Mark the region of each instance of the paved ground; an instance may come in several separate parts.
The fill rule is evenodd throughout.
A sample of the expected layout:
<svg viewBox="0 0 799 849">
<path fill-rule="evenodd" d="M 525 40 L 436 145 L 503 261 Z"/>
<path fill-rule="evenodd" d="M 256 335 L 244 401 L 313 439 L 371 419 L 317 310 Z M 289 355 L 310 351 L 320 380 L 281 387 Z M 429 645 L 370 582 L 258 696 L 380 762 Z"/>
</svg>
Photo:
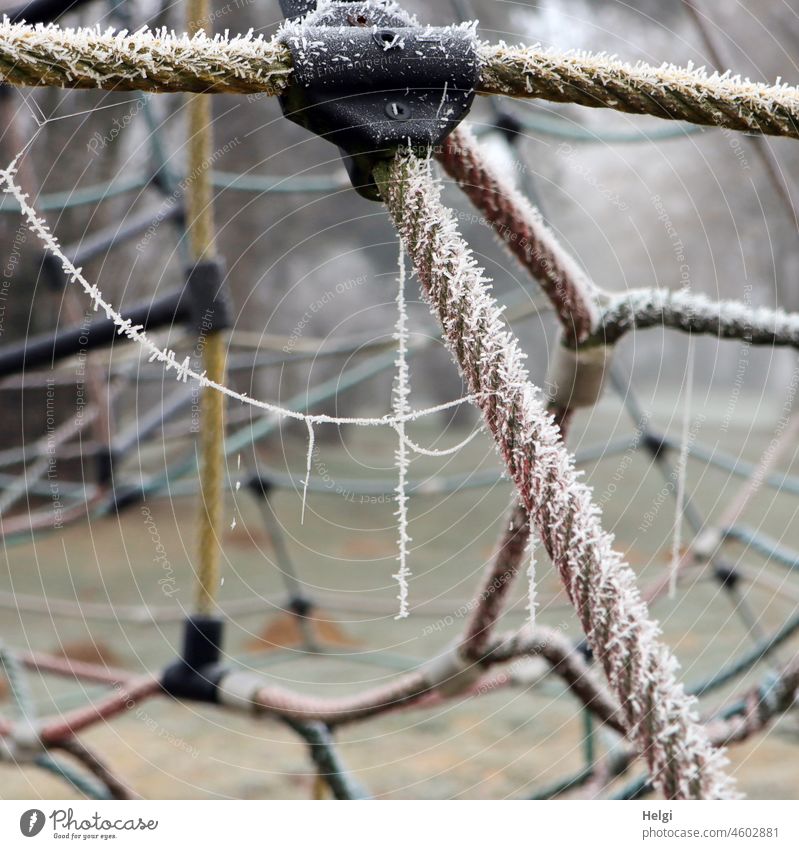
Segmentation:
<svg viewBox="0 0 799 849">
<path fill-rule="evenodd" d="M 363 499 L 349 492 L 310 496 L 304 526 L 300 526 L 300 499 L 294 492 L 281 492 L 273 503 L 308 593 L 334 594 L 322 636 L 333 657 L 303 656 L 298 650 L 269 651 L 262 638 L 289 642 L 293 635 L 270 602 L 228 624 L 227 651 L 241 662 L 260 669 L 268 680 L 323 695 L 352 692 L 410 668 L 454 638 L 509 501 L 508 483 L 446 496 L 415 496 L 411 503 L 413 548 L 412 616 L 402 623 L 394 620 L 395 527 L 390 499 Z M 342 756 L 373 795 L 393 798 L 520 797 L 581 766 L 584 727 L 573 701 L 554 680 L 532 689 L 520 687 L 431 711 L 406 712 L 349 728 L 340 735 Z M 258 723 L 211 709 L 158 700 L 85 735 L 145 796 L 160 798 L 301 798 L 311 793 L 312 778 L 304 748 L 274 721 Z M 4 552 L 0 590 L 96 603 L 159 605 L 172 615 L 191 604 L 194 502 L 189 496 L 151 501 L 116 518 L 97 520 Z M 646 457 L 623 455 L 585 465 L 607 519 L 642 582 L 662 572 L 669 560 L 674 504 Z M 176 621 L 140 624 L 1 609 L 2 638 L 10 644 L 97 658 L 135 670 L 159 668 L 172 656 L 180 634 Z M 727 599 L 711 581 L 696 580 L 656 608 L 667 638 L 682 662 L 686 682 L 697 681 L 751 643 Z M 243 490 L 229 500 L 225 556 L 223 600 L 283 597 L 271 545 L 253 503 Z M 789 716 L 767 736 L 730 753 L 742 789 L 752 797 L 799 797 L 799 723 Z M 315 478 L 347 491 L 343 477 L 391 475 L 392 444 L 383 434 L 347 431 L 344 443 L 321 442 L 314 466 Z M 724 427 L 719 417 L 707 416 L 696 440 L 753 460 L 774 433 L 765 410 L 752 427 Z M 797 544 L 796 499 L 760 494 L 745 515 L 747 524 L 758 525 L 787 544 Z M 698 506 L 717 515 L 740 488 L 731 476 L 691 463 L 689 483 Z M 0 766 L 0 794 L 4 797 L 65 797 L 64 786 L 35 769 Z M 414 461 L 411 476 L 497 467 L 488 441 L 481 436 L 454 459 Z M 540 565 L 541 620 L 577 639 L 579 632 L 543 555 Z M 73 707 L 99 691 L 49 679 L 32 681 L 41 713 Z M 571 443 L 580 448 L 632 430 L 609 401 L 591 421 L 579 424 Z M 796 606 L 769 590 L 747 587 L 747 600 L 765 631 L 777 627 Z M 301 474 L 305 451 L 299 438 L 290 437 L 261 458 Z M 729 554 L 798 590 L 795 580 L 753 554 L 731 546 Z M 507 625 L 521 622 L 525 588 L 520 585 Z M 705 701 L 707 711 L 731 696 L 730 688 Z M 755 683 L 768 669 L 763 666 L 735 686 Z M 455 444 L 463 433 L 446 433 L 439 446 Z M 234 459 L 230 472 L 233 480 L 243 475 Z M 655 418 L 668 425 L 668 409 Z M 432 431 L 417 436 L 429 445 Z M 786 660 L 797 645 L 781 650 Z M 779 469 L 793 465 L 788 456 Z"/>
</svg>

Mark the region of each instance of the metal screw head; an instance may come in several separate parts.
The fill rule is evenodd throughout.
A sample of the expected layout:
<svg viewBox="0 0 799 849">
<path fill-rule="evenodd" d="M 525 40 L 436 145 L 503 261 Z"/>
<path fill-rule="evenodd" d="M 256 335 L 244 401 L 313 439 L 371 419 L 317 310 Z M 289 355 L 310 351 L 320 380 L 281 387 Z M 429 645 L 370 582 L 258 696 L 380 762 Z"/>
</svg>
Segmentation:
<svg viewBox="0 0 799 849">
<path fill-rule="evenodd" d="M 393 30 L 387 29 L 376 30 L 373 36 L 374 39 L 379 46 L 385 49 L 393 49 L 401 45 L 401 41 L 398 33 Z"/>
<path fill-rule="evenodd" d="M 406 104 L 400 101 L 393 101 L 388 103 L 385 110 L 389 118 L 398 121 L 406 121 L 410 119 L 412 114 L 411 108 Z"/>
</svg>

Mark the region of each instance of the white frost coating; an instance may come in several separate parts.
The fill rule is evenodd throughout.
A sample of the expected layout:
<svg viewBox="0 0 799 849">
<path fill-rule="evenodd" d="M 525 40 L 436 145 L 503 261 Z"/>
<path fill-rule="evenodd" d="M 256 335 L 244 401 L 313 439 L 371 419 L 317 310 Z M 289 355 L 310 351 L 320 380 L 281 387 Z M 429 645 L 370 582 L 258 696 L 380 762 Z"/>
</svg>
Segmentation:
<svg viewBox="0 0 799 849">
<path fill-rule="evenodd" d="M 408 545 L 411 540 L 408 534 L 407 485 L 409 461 L 405 432 L 405 423 L 401 421 L 396 426 L 398 437 L 398 445 L 395 453 L 398 478 L 396 490 L 396 514 L 398 521 L 398 572 L 393 576 L 398 583 L 400 608 L 396 619 L 406 618 L 409 614 L 408 603 L 410 570 L 408 566 Z M 394 389 L 393 412 L 398 419 L 407 414 L 410 408 L 409 400 L 410 390 L 409 370 L 407 358 L 408 343 L 407 308 L 405 297 L 406 263 L 404 244 L 400 237 L 399 241 L 397 305 L 397 318 L 394 338 L 397 342 L 397 355 L 396 362 L 397 370 L 396 385 Z"/>
<path fill-rule="evenodd" d="M 447 449 L 429 449 L 419 445 L 405 435 L 403 438 L 406 445 L 408 447 L 416 453 L 424 456 L 440 458 L 453 455 L 459 452 L 476 438 L 481 433 L 484 428 L 478 427 L 468 436 L 459 443 L 452 447 Z"/>
<path fill-rule="evenodd" d="M 678 290 L 660 289 L 638 289 L 618 294 L 603 293 L 603 326 L 610 333 L 619 326 L 623 332 L 638 325 L 647 326 L 659 325 L 678 329 L 717 333 L 728 338 L 752 338 L 757 341 L 799 346 L 799 314 L 750 305 L 739 301 L 714 301 L 704 295 L 683 289 Z M 604 332 L 601 327 L 596 334 Z"/>
<path fill-rule="evenodd" d="M 305 512 L 307 500 L 307 495 L 311 471 L 313 454 L 315 443 L 315 434 L 312 421 L 306 420 L 308 435 L 306 462 L 306 474 L 303 483 L 301 518 L 301 525 L 304 525 Z"/>
<path fill-rule="evenodd" d="M 164 29 L 153 31 L 143 28 L 135 32 L 39 25 L 11 24 L 6 17 L 0 24 L 0 64 L 13 76 L 15 65 L 21 73 L 21 84 L 73 86 L 77 84 L 101 87 L 127 80 L 136 87 L 184 91 L 190 78 L 208 85 L 218 78 L 221 89 L 265 92 L 270 95 L 278 95 L 288 86 L 292 71 L 285 47 L 279 40 L 297 32 L 298 22 L 287 23 L 279 38 L 268 40 L 253 34 L 208 36 L 201 32 L 191 37 Z M 672 91 L 684 100 L 702 107 L 707 99 L 719 100 L 739 111 L 751 129 L 758 130 L 757 121 L 777 118 L 777 126 L 765 130 L 790 135 L 796 134 L 792 119 L 799 116 L 799 90 L 781 82 L 769 86 L 730 74 L 708 73 L 702 68 L 680 67 L 664 63 L 658 67 L 640 63 L 633 66 L 608 55 L 523 46 L 476 44 L 484 79 L 512 64 L 522 78 L 489 89 L 534 94 L 537 82 L 560 88 L 563 99 L 570 99 L 566 77 L 571 81 L 583 78 L 597 88 L 609 80 L 641 92 Z M 474 23 L 455 25 L 449 29 L 474 32 Z M 605 105 L 614 106 L 613 98 L 608 96 Z M 724 116 L 717 109 L 720 123 Z"/>
<path fill-rule="evenodd" d="M 704 67 L 695 67 L 691 61 L 684 67 L 665 62 L 657 66 L 643 62 L 631 63 L 618 59 L 615 55 L 579 50 L 564 50 L 556 48 L 546 48 L 539 44 L 514 46 L 502 41 L 497 44 L 482 43 L 479 47 L 481 65 L 501 65 L 511 61 L 522 63 L 529 92 L 535 89 L 533 78 L 543 78 L 561 73 L 562 68 L 576 76 L 585 75 L 601 80 L 622 80 L 637 88 L 667 88 L 679 90 L 691 99 L 702 100 L 709 97 L 739 104 L 755 111 L 769 112 L 780 106 L 791 112 L 799 111 L 799 91 L 795 86 L 779 81 L 774 84 L 757 83 L 729 71 L 708 73 Z"/>
<path fill-rule="evenodd" d="M 281 60 L 286 49 L 275 39 L 268 40 L 252 31 L 231 37 L 227 34 L 211 36 L 201 31 L 192 36 L 162 29 L 152 31 L 144 27 L 134 32 L 114 29 L 61 27 L 55 24 L 15 24 L 4 18 L 0 23 L 0 56 L 6 66 L 37 64 L 51 65 L 69 81 L 91 78 L 100 88 L 106 80 L 162 78 L 171 73 L 177 80 L 182 70 L 204 78 L 223 76 L 263 84 L 267 93 L 276 94 L 285 88 L 291 68 L 280 69 L 270 68 Z"/>
<path fill-rule="evenodd" d="M 287 20 L 278 32 L 277 39 L 290 47 L 297 64 L 297 77 L 300 84 L 323 80 L 347 71 L 368 75 L 374 59 L 374 44 L 352 38 L 353 26 L 325 24 L 325 18 L 331 10 L 346 4 L 325 0 L 302 18 Z M 423 39 L 433 34 L 436 40 L 429 40 L 426 46 L 428 54 L 447 56 L 450 48 L 447 36 L 454 38 L 466 37 L 473 43 L 475 54 L 478 45 L 475 22 L 463 22 L 444 27 L 421 26 L 415 16 L 410 15 L 392 0 L 379 3 L 379 10 L 407 20 L 407 26 L 416 28 L 413 36 Z M 442 130 L 447 126 L 452 109 L 444 110 L 448 86 L 446 81 L 436 117 Z M 383 44 L 383 51 L 387 52 L 398 45 L 404 48 L 406 44 L 403 27 L 397 27 L 393 39 Z M 317 36 L 322 24 L 325 29 L 341 36 L 332 46 Z M 371 129 L 382 138 L 382 125 L 378 123 Z M 370 31 L 375 34 L 382 29 L 376 24 L 372 24 Z M 346 51 L 341 45 L 346 39 Z"/>
<path fill-rule="evenodd" d="M 287 19 L 281 28 L 280 34 L 296 37 L 302 37 L 306 27 L 314 24 L 332 10 L 341 5 L 341 0 L 317 0 L 316 7 L 305 15 L 294 19 Z M 409 13 L 395 0 L 371 0 L 382 11 L 388 14 L 404 15 L 408 17 L 410 25 L 418 27 L 418 20 L 415 15 Z"/>
</svg>

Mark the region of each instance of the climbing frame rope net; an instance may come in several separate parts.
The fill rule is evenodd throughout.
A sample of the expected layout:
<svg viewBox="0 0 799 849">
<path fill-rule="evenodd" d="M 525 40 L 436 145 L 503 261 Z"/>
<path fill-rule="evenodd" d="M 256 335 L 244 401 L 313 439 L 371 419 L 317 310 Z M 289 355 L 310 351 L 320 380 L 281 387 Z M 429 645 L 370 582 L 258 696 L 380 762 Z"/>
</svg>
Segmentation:
<svg viewBox="0 0 799 849">
<path fill-rule="evenodd" d="M 735 797 L 722 748 L 757 734 L 796 704 L 799 658 L 713 717 L 700 717 L 696 698 L 750 668 L 799 630 L 797 616 L 711 680 L 687 692 L 648 608 L 694 562 L 717 564 L 721 542 L 746 533 L 738 524 L 741 509 L 711 535 L 704 530 L 665 581 L 643 592 L 602 525 L 590 488 L 581 482 L 565 440 L 574 410 L 595 405 L 613 368 L 613 347 L 627 332 L 656 325 L 760 345 L 799 347 L 799 315 L 708 300 L 688 292 L 636 291 L 614 296 L 599 290 L 559 243 L 530 202 L 493 169 L 469 130 L 458 129 L 436 151 L 402 147 L 373 170 L 376 187 L 401 240 L 395 352 L 380 356 L 398 371 L 391 414 L 374 417 L 333 417 L 256 399 L 227 387 L 221 351 L 212 345 L 203 371 L 197 371 L 115 308 L 61 247 L 17 179 L 18 159 L 0 171 L 0 183 L 71 284 L 81 287 L 99 312 L 167 371 L 202 388 L 205 400 L 198 614 L 213 615 L 218 577 L 219 513 L 224 442 L 223 401 L 227 398 L 269 414 L 269 421 L 302 421 L 309 435 L 302 501 L 311 485 L 316 426 L 348 424 L 391 428 L 396 432 L 399 618 L 410 613 L 407 512 L 409 452 L 437 453 L 412 443 L 405 430 L 407 423 L 470 401 L 478 408 L 517 496 L 461 636 L 448 651 L 386 685 L 343 699 L 315 699 L 266 683 L 262 677 L 237 669 L 214 672 L 212 701 L 223 708 L 280 717 L 307 743 L 315 766 L 336 798 L 357 798 L 367 794 L 344 768 L 332 738 L 335 727 L 396 710 L 425 707 L 485 692 L 494 667 L 521 657 L 540 656 L 582 704 L 587 716 L 609 728 L 622 742 L 612 753 L 540 795 L 554 796 L 593 782 L 600 787 L 642 758 L 648 774 L 627 792 L 632 796 L 652 787 L 673 800 Z M 90 30 L 5 23 L 0 24 L 0 72 L 6 84 L 190 93 L 191 132 L 200 162 L 209 142 L 208 94 L 225 92 L 281 94 L 292 84 L 292 59 L 282 39 Z M 765 86 L 730 76 L 669 67 L 632 66 L 601 56 L 477 44 L 479 93 L 574 103 L 764 134 L 798 137 L 799 92 L 789 85 Z M 87 795 L 129 798 L 133 792 L 76 735 L 166 691 L 165 680 L 3 648 L 2 662 L 18 708 L 15 720 L 0 719 L 0 732 L 7 757 L 51 768 Z M 561 342 L 549 365 L 555 392 L 548 398 L 529 381 L 522 350 L 491 291 L 490 283 L 459 231 L 455 214 L 441 203 L 441 184 L 434 175 L 434 157 L 465 193 L 536 282 L 561 325 Z M 466 385 L 468 396 L 424 410 L 410 408 L 406 259 Z M 34 717 L 25 686 L 25 668 L 112 686 L 110 695 L 50 719 Z M 535 552 L 540 546 L 552 560 L 581 624 L 586 641 L 578 646 L 536 621 Z M 215 255 L 209 171 L 187 197 L 193 262 Z M 515 632 L 496 633 L 511 585 L 523 570 L 528 573 L 530 620 Z M 750 472 L 749 497 L 770 478 L 774 457 L 766 458 Z M 662 464 L 668 440 L 643 429 L 640 442 Z M 768 554 L 796 568 L 799 556 L 757 538 Z M 82 765 L 81 773 L 53 758 L 50 750 L 61 750 Z M 190 20 L 201 20 L 203 3 L 193 3 Z"/>
</svg>

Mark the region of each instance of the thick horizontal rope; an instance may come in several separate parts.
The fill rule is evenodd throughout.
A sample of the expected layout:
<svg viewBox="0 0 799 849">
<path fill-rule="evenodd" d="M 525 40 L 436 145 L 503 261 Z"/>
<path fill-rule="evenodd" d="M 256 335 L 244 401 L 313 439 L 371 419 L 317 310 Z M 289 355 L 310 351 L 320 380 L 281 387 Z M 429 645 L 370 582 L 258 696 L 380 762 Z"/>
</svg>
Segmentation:
<svg viewBox="0 0 799 849">
<path fill-rule="evenodd" d="M 191 37 L 162 30 L 130 32 L 96 28 L 62 28 L 54 24 L 30 26 L 3 21 L 0 25 L 0 76 L 5 83 L 21 86 L 54 86 L 67 88 L 212 93 L 262 93 L 268 96 L 277 96 L 287 88 L 291 71 L 291 57 L 288 48 L 275 39 L 269 40 L 249 34 L 229 39 L 198 33 Z"/>
<path fill-rule="evenodd" d="M 134 32 L 15 24 L 0 22 L 0 80 L 14 85 L 166 92 L 245 93 L 281 94 L 290 84 L 292 69 L 290 52 L 280 41 L 247 34 L 230 38 L 180 35 L 163 30 Z M 537 46 L 510 46 L 503 44 L 479 46 L 480 76 L 477 92 L 573 103 L 770 135 L 799 137 L 799 92 L 792 85 L 755 83 L 739 77 L 664 64 L 658 67 L 641 63 L 633 65 L 601 54 L 547 50 Z"/>
<path fill-rule="evenodd" d="M 444 336 L 482 412 L 537 531 L 560 575 L 580 618 L 589 643 L 621 706 L 629 735 L 645 758 L 660 790 L 669 798 L 725 798 L 733 792 L 723 769 L 724 758 L 712 748 L 696 717 L 693 701 L 676 680 L 676 660 L 664 646 L 635 585 L 635 576 L 612 546 L 612 538 L 602 530 L 590 490 L 581 481 L 538 392 L 529 381 L 517 340 L 505 325 L 482 271 L 458 231 L 454 214 L 440 203 L 441 186 L 430 177 L 429 164 L 408 153 L 400 153 L 392 165 L 379 167 L 375 173 L 377 184 L 413 262 L 424 294 L 443 329 Z"/>
<path fill-rule="evenodd" d="M 690 123 L 779 136 L 799 137 L 799 90 L 786 84 L 767 85 L 753 82 L 727 72 L 723 74 L 665 63 L 659 66 L 642 63 L 630 64 L 611 56 L 580 51 L 547 50 L 537 46 L 511 46 L 502 44 L 481 46 L 481 88 L 484 92 L 519 97 L 531 97 L 592 107 L 612 108 L 618 111 L 686 121 Z"/>
</svg>

